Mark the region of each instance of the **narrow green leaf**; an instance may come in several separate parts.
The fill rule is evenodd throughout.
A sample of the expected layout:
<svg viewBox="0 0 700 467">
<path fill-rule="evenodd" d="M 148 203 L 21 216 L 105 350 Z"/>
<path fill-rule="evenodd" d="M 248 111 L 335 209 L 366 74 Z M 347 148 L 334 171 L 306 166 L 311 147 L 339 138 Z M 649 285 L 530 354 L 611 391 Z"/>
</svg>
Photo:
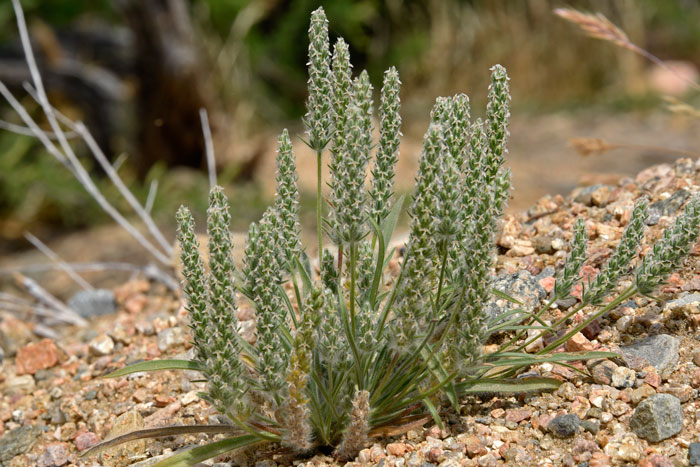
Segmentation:
<svg viewBox="0 0 700 467">
<path fill-rule="evenodd" d="M 509 295 L 501 291 L 494 288 L 491 291 L 492 294 L 498 297 L 520 306 L 524 306 L 524 304 L 520 301 Z"/>
<path fill-rule="evenodd" d="M 298 328 L 298 324 L 293 305 L 289 297 L 284 290 L 281 285 L 278 285 L 278 294 L 281 298 L 287 309 L 287 313 L 290 317 L 295 329 Z M 300 310 L 301 308 L 301 304 L 299 304 Z M 290 341 L 291 343 L 291 338 Z"/>
<path fill-rule="evenodd" d="M 495 316 L 487 322 L 487 326 L 495 325 L 497 323 L 503 321 L 512 316 L 518 315 L 522 315 L 523 320 L 524 319 L 533 315 L 533 314 L 527 311 L 520 308 L 515 308 L 517 309 L 512 309 L 504 313 Z"/>
<path fill-rule="evenodd" d="M 461 394 L 509 394 L 532 393 L 547 391 L 554 391 L 563 383 L 555 378 L 537 377 L 532 378 L 512 379 L 497 379 L 493 380 L 483 379 L 458 385 Z"/>
<path fill-rule="evenodd" d="M 304 286 L 304 290 L 307 291 L 312 288 L 312 281 L 310 275 L 306 269 L 297 257 L 295 257 L 296 267 L 299 272 Z"/>
<path fill-rule="evenodd" d="M 489 365 L 494 367 L 507 366 L 518 366 L 535 364 L 540 363 L 555 363 L 562 362 L 612 358 L 618 357 L 618 354 L 612 352 L 596 351 L 582 352 L 563 353 L 539 355 L 532 355 L 524 353 L 497 353 L 485 356 L 485 360 Z"/>
<path fill-rule="evenodd" d="M 423 403 L 430 413 L 437 426 L 441 429 L 443 429 L 443 424 L 440 416 L 434 404 L 427 398 L 422 400 Z"/>
<path fill-rule="evenodd" d="M 383 236 L 387 247 L 398 221 L 405 198 L 405 195 L 402 195 L 396 202 L 389 213 L 382 223 L 381 228 Z"/>
<path fill-rule="evenodd" d="M 488 331 L 497 332 L 517 330 L 535 330 L 550 331 L 553 330 L 549 327 L 547 327 L 526 325 L 508 324 L 511 322 L 502 324 L 491 329 Z"/>
<path fill-rule="evenodd" d="M 222 425 L 175 425 L 151 428 L 133 431 L 123 435 L 110 439 L 104 441 L 92 447 L 80 454 L 80 457 L 87 457 L 108 448 L 139 439 L 181 435 L 186 434 L 192 434 L 205 433 L 210 434 L 231 433 L 240 429 L 231 425 Z"/>
<path fill-rule="evenodd" d="M 239 448 L 250 445 L 256 442 L 261 442 L 260 438 L 252 434 L 249 434 L 240 436 L 229 438 L 184 451 L 177 454 L 157 463 L 152 467 L 189 467 L 206 460 Z"/>
<path fill-rule="evenodd" d="M 165 359 L 163 360 L 153 360 L 132 364 L 108 374 L 104 376 L 107 378 L 115 378 L 139 372 L 149 371 L 172 370 L 187 370 L 204 371 L 199 362 L 190 360 L 170 359 Z"/>
</svg>

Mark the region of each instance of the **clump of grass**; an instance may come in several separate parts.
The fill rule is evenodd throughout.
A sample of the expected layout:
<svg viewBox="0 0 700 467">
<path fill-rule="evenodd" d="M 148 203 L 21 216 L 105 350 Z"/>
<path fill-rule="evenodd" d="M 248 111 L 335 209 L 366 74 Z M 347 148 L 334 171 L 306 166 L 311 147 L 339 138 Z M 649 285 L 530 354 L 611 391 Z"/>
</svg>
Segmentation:
<svg viewBox="0 0 700 467">
<path fill-rule="evenodd" d="M 699 200 L 695 199 L 636 271 L 636 283 L 535 356 L 524 353 L 526 331 L 536 329 L 536 338 L 554 331 L 564 320 L 548 327 L 540 317 L 555 301 L 567 297 L 580 279 L 580 269 L 586 258 L 585 222 L 577 222 L 569 259 L 547 304 L 539 311 L 517 310 L 490 320 L 485 311 L 490 296 L 494 238 L 510 189 L 510 172 L 504 168 L 509 115 L 509 79 L 503 66 L 493 66 L 485 120 L 470 121 L 468 99 L 462 95 L 437 99 L 423 143 L 414 191 L 408 210 L 411 217 L 409 237 L 399 275 L 388 285 L 383 278 L 392 252 L 388 246 L 404 201 L 395 199 L 392 188 L 400 134 L 399 76 L 393 68 L 386 73 L 381 95 L 380 138 L 376 151 L 372 135 L 372 88 L 365 71 L 352 80 L 347 47 L 340 38 L 331 55 L 324 11 L 318 8 L 311 18 L 307 142 L 317 152 L 319 162 L 328 154 L 331 171 L 331 202 L 326 205 L 318 194 L 318 245 L 322 245 L 324 227 L 337 251 L 320 250 L 320 275 L 314 275 L 298 235 L 296 171 L 287 131 L 280 136 L 276 200 L 259 221 L 250 226 L 243 271 L 236 271 L 232 255 L 229 208 L 221 187 L 212 189 L 208 214 L 209 273 L 200 258 L 191 214 L 182 206 L 177 215 L 195 357 L 194 361 L 172 360 L 139 363 L 113 373 L 113 377 L 144 370 L 196 368 L 208 382 L 204 396 L 226 420 L 225 424 L 199 427 L 201 432 L 229 434 L 225 439 L 180 453 L 158 463 L 158 467 L 191 465 L 240 447 L 260 443 L 276 443 L 302 456 L 319 447 L 333 448 L 337 459 L 352 459 L 373 436 L 396 435 L 434 420 L 440 426 L 443 402 L 457 410 L 460 397 L 468 393 L 518 393 L 556 389 L 560 382 L 547 378 L 514 378 L 520 369 L 542 361 L 564 362 L 610 356 L 609 352 L 550 353 L 594 318 L 638 292 L 648 293 L 665 279 L 697 238 Z M 618 249 L 584 295 L 581 306 L 604 303 L 638 251 L 646 214 L 646 202 L 637 205 Z M 257 316 L 255 345 L 244 342 L 236 331 L 237 292 L 252 304 Z M 167 427 L 139 432 L 102 443 L 101 447 L 140 437 L 197 431 L 197 427 Z M 512 332 L 514 337 L 494 353 L 483 353 L 483 343 L 497 332 Z M 365 184 L 368 168 L 374 177 L 368 191 Z"/>
</svg>

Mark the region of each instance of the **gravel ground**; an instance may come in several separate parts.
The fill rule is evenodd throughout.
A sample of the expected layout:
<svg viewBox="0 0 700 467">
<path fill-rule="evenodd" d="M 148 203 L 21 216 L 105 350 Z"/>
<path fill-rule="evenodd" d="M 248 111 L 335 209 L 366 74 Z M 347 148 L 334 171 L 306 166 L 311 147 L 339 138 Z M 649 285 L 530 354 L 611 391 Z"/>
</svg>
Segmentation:
<svg viewBox="0 0 700 467">
<path fill-rule="evenodd" d="M 694 333 L 700 322 L 700 249 L 697 245 L 680 270 L 657 294 L 661 301 L 639 298 L 625 302 L 568 342 L 565 350 L 610 350 L 620 352 L 621 358 L 577 366 L 585 375 L 563 366 L 544 364 L 531 368 L 532 373 L 559 378 L 564 383 L 552 394 L 523 394 L 516 397 L 466 398 L 459 414 L 447 415 L 445 430 L 429 425 L 396 438 L 374 439 L 350 465 L 415 466 L 595 466 L 616 465 L 663 466 L 700 465 L 700 399 L 700 344 Z M 114 289 L 117 313 L 93 318 L 88 329 L 63 328 L 58 339 L 39 339 L 30 325 L 0 310 L 0 348 L 4 354 L 0 368 L 0 466 L 127 465 L 146 466 L 179 449 L 205 442 L 205 436 L 190 435 L 134 442 L 89 458 L 79 458 L 80 452 L 111 435 L 145 427 L 216 422 L 216 415 L 196 394 L 203 387 L 193 372 L 161 372 L 107 380 L 100 376 L 131 362 L 163 357 L 184 357 L 189 349 L 186 315 L 179 299 L 159 285 L 137 278 Z M 530 304 L 538 305 L 553 286 L 553 274 L 561 267 L 576 218 L 584 217 L 591 240 L 585 274 L 593 276 L 617 243 L 636 199 L 644 194 L 650 197 L 652 213 L 642 255 L 681 209 L 685 200 L 700 189 L 700 162 L 679 159 L 676 163 L 654 166 L 613 186 L 601 185 L 578 189 L 568 197 L 543 197 L 530 210 L 506 216 L 498 245 L 497 285 Z M 320 455 L 298 462 L 273 446 L 217 460 L 223 465 L 335 465 L 332 458 Z M 239 311 L 245 337 L 253 340 L 253 312 L 244 308 Z M 556 320 L 570 303 L 548 311 L 547 319 Z M 488 308 L 497 314 L 509 305 L 496 301 Z M 502 335 L 486 345 L 495 346 Z"/>
</svg>

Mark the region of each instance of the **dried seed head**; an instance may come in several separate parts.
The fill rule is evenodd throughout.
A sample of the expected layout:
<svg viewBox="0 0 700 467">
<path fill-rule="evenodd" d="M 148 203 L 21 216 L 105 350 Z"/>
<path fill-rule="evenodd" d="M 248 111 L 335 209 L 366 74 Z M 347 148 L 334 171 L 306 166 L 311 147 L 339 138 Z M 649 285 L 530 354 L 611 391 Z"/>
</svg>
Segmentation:
<svg viewBox="0 0 700 467">
<path fill-rule="evenodd" d="M 591 14 L 578 11 L 574 9 L 564 8 L 557 8 L 553 12 L 558 16 L 577 25 L 584 32 L 591 37 L 602 40 L 612 42 L 621 47 L 634 50 L 637 48 L 630 41 L 626 33 L 612 23 L 602 13 Z"/>
<path fill-rule="evenodd" d="M 336 458 L 341 461 L 346 461 L 355 457 L 366 444 L 368 439 L 370 407 L 369 400 L 370 393 L 365 390 L 356 390 L 355 394 L 352 401 L 352 409 L 349 424 L 344 434 L 341 442 L 335 452 Z"/>
</svg>

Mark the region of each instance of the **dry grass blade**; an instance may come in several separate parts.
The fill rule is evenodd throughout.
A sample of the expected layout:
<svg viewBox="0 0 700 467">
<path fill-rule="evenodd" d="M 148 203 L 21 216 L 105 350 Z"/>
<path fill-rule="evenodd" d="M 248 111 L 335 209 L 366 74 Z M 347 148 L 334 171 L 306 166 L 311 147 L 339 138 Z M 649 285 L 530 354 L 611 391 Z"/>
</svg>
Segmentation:
<svg viewBox="0 0 700 467">
<path fill-rule="evenodd" d="M 34 131 L 30 128 L 26 127 L 2 120 L 0 120 L 0 129 L 6 130 L 14 133 L 20 135 L 29 136 L 33 136 L 35 135 Z M 75 138 L 77 135 L 73 132 L 64 132 L 65 138 L 70 139 Z M 57 136 L 50 132 L 46 132 L 47 137 L 52 140 L 56 140 Z"/>
<path fill-rule="evenodd" d="M 675 114 L 689 116 L 700 120 L 700 109 L 699 109 L 681 101 L 671 96 L 664 96 L 664 100 L 666 101 L 666 107 L 668 111 Z"/>
<path fill-rule="evenodd" d="M 558 16 L 575 24 L 587 34 L 591 37 L 615 43 L 618 46 L 638 52 L 639 48 L 631 42 L 625 32 L 616 26 L 603 15 L 600 13 L 593 14 L 581 12 L 577 10 L 566 8 L 558 8 L 553 11 Z"/>
<path fill-rule="evenodd" d="M 15 281 L 31 295 L 54 311 L 53 319 L 63 322 L 83 327 L 88 325 L 87 321 L 50 293 L 33 280 L 20 274 L 14 274 Z"/>
<path fill-rule="evenodd" d="M 216 165 L 212 134 L 210 126 L 207 112 L 205 108 L 200 108 L 200 117 L 203 136 L 205 144 L 206 157 L 208 174 L 210 186 L 212 190 L 217 184 Z"/>
<path fill-rule="evenodd" d="M 16 17 L 21 43 L 34 86 L 34 92 L 29 92 L 38 102 L 51 128 L 51 133 L 43 131 L 2 82 L 0 82 L 0 93 L 17 113 L 27 127 L 39 140 L 48 152 L 66 167 L 100 206 L 107 213 L 159 262 L 167 266 L 171 264 L 172 245 L 166 240 L 149 215 L 135 199 L 119 178 L 94 141 L 84 125 L 72 122 L 51 106 L 45 91 L 42 79 L 34 57 L 20 0 L 11 0 Z M 61 126 L 61 122 L 67 126 L 82 138 L 120 192 L 145 223 L 162 250 L 152 243 L 119 212 L 103 195 L 79 160 L 75 152 L 68 142 L 68 135 Z M 53 143 L 52 138 L 56 138 L 57 144 Z"/>
<path fill-rule="evenodd" d="M 169 274 L 161 269 L 153 263 L 143 266 L 130 263 L 114 262 L 90 262 L 88 263 L 66 263 L 73 271 L 86 272 L 121 271 L 142 274 L 149 279 L 160 282 L 167 286 L 171 291 L 177 291 L 180 289 L 179 282 Z M 0 276 L 7 275 L 13 275 L 18 272 L 23 273 L 34 273 L 54 270 L 59 268 L 55 263 L 49 264 L 36 264 L 7 268 L 0 268 Z"/>
<path fill-rule="evenodd" d="M 663 68 L 668 71 L 682 81 L 689 84 L 696 90 L 700 90 L 700 84 L 681 75 L 661 59 L 644 49 L 631 42 L 626 33 L 600 13 L 591 14 L 568 8 L 558 8 L 553 10 L 556 15 L 576 25 L 586 34 L 591 37 L 613 43 L 620 47 L 624 48 L 646 58 L 658 66 Z"/>
<path fill-rule="evenodd" d="M 95 290 L 92 286 L 72 269 L 69 264 L 64 261 L 52 250 L 43 242 L 38 238 L 29 232 L 25 232 L 24 237 L 36 248 L 50 259 L 74 281 L 85 290 Z"/>
</svg>

